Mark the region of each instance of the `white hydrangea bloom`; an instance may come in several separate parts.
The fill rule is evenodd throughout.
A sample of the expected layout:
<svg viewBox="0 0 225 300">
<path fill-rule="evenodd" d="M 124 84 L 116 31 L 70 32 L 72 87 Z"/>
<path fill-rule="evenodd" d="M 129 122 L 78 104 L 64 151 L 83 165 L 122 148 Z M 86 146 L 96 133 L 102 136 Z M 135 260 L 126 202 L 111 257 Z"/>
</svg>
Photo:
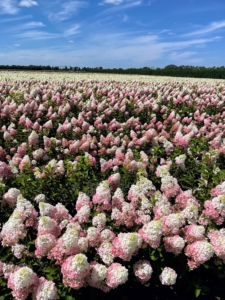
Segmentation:
<svg viewBox="0 0 225 300">
<path fill-rule="evenodd" d="M 57 291 L 55 285 L 55 283 L 51 281 L 46 281 L 46 280 L 42 282 L 41 282 L 38 287 L 36 292 L 35 293 L 35 299 L 40 300 L 49 300 L 56 299 L 57 295 Z"/>
<path fill-rule="evenodd" d="M 172 269 L 168 267 L 165 267 L 163 271 L 159 277 L 162 284 L 165 285 L 174 285 L 176 282 L 177 275 L 175 271 Z"/>
<path fill-rule="evenodd" d="M 76 217 L 80 223 L 87 222 L 88 222 L 91 212 L 90 206 L 89 205 L 85 205 L 81 207 L 77 212 Z"/>
<path fill-rule="evenodd" d="M 47 216 L 53 211 L 55 207 L 52 205 L 48 203 L 43 202 L 39 202 L 39 207 L 40 215 L 43 216 Z"/>
<path fill-rule="evenodd" d="M 46 198 L 44 194 L 39 194 L 35 197 L 34 201 L 35 199 L 35 202 L 39 203 L 40 202 L 45 202 L 46 200 Z"/>
<path fill-rule="evenodd" d="M 106 215 L 104 213 L 101 213 L 97 214 L 97 215 L 93 217 L 92 221 L 92 225 L 97 227 L 104 228 L 106 224 Z"/>
<path fill-rule="evenodd" d="M 15 288 L 19 290 L 20 289 L 26 288 L 33 284 L 33 276 L 31 276 L 35 273 L 30 268 L 26 267 L 22 267 L 13 274 L 14 280 L 14 282 Z"/>
<path fill-rule="evenodd" d="M 57 166 L 57 160 L 55 159 L 53 159 L 46 165 L 49 166 L 52 168 L 56 168 Z"/>
<path fill-rule="evenodd" d="M 107 267 L 101 264 L 97 264 L 92 266 L 91 274 L 90 278 L 92 282 L 96 283 L 101 282 L 105 279 L 106 279 L 107 275 Z"/>
<path fill-rule="evenodd" d="M 215 196 L 212 200 L 212 203 L 213 207 L 219 211 L 221 214 L 224 210 L 225 212 L 225 194 L 221 194 L 223 195 L 220 195 L 216 197 Z"/>
<path fill-rule="evenodd" d="M 66 232 L 62 235 L 61 240 L 62 238 L 62 242 L 65 247 L 70 248 L 77 247 L 78 242 L 78 238 L 79 234 L 78 230 L 75 225 L 74 225 L 70 223 L 67 226 Z"/>
<path fill-rule="evenodd" d="M 12 252 L 15 257 L 19 259 L 21 259 L 23 254 L 24 249 L 25 251 L 25 246 L 21 244 L 17 244 L 13 246 L 12 247 Z"/>
<path fill-rule="evenodd" d="M 71 266 L 73 270 L 78 270 L 82 272 L 86 270 L 88 270 L 89 266 L 89 264 L 87 260 L 87 257 L 83 254 L 77 254 L 77 256 L 76 254 L 72 260 Z"/>
<path fill-rule="evenodd" d="M 195 204 L 191 204 L 187 206 L 181 213 L 182 217 L 187 219 L 188 223 L 191 224 L 196 223 L 197 219 L 198 219 L 198 215 L 199 211 L 197 206 Z"/>
<path fill-rule="evenodd" d="M 161 165 L 163 166 L 158 166 L 156 170 L 156 172 L 160 178 L 161 177 L 167 176 L 169 175 L 170 165 Z"/>
<path fill-rule="evenodd" d="M 49 230 L 53 230 L 55 226 L 55 224 L 51 218 L 47 216 L 42 216 L 39 218 L 38 229 L 38 230 L 42 230 L 40 229 L 51 231 Z"/>
</svg>

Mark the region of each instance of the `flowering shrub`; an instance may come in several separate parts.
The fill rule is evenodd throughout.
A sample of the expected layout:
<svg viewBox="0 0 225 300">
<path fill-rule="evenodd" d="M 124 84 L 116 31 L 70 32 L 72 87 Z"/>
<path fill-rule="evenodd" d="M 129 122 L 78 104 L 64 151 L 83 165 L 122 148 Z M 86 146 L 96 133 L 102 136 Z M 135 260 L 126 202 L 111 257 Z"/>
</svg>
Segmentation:
<svg viewBox="0 0 225 300">
<path fill-rule="evenodd" d="M 101 293 L 113 293 L 124 286 L 149 287 L 160 284 L 162 288 L 172 285 L 180 290 L 189 289 L 197 295 L 207 293 L 207 288 L 195 276 L 199 270 L 213 270 L 215 276 L 224 277 L 223 265 L 225 261 L 225 135 L 225 84 L 218 82 L 209 83 L 179 82 L 116 81 L 108 80 L 58 81 L 32 79 L 26 80 L 0 80 L 0 197 L 1 202 L 0 255 L 0 283 L 5 299 L 10 295 L 18 299 L 64 299 L 68 297 L 78 297 L 91 287 Z"/>
</svg>

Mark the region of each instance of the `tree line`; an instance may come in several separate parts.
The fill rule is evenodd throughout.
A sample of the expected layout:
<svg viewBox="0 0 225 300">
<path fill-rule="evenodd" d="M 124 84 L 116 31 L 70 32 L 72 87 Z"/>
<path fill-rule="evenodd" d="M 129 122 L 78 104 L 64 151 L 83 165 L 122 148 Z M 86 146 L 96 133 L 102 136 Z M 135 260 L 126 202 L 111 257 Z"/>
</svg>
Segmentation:
<svg viewBox="0 0 225 300">
<path fill-rule="evenodd" d="M 125 74 L 148 75 L 160 76 L 183 77 L 208 78 L 219 79 L 225 79 L 225 66 L 217 67 L 209 67 L 207 68 L 203 66 L 192 66 L 184 65 L 178 66 L 171 64 L 163 68 L 146 67 L 140 68 L 129 68 L 125 69 L 121 68 L 109 68 L 97 67 L 93 68 L 87 67 L 79 68 L 81 67 L 66 67 L 52 66 L 46 65 L 48 66 L 44 66 L 38 65 L 40 66 L 32 65 L 27 66 L 15 65 L 0 65 L 0 70 L 19 70 L 42 71 L 52 71 L 75 72 L 103 73 L 120 74 Z"/>
</svg>

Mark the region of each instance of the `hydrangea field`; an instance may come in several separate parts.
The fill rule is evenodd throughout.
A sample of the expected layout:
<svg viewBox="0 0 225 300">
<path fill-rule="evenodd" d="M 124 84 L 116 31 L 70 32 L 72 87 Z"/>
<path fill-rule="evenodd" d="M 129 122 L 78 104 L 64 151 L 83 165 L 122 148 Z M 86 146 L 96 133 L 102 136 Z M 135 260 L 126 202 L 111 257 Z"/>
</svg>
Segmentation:
<svg viewBox="0 0 225 300">
<path fill-rule="evenodd" d="M 208 297 L 211 277 L 224 281 L 225 271 L 225 81 L 188 80 L 171 78 L 74 74 L 65 75 L 16 72 L 1 72 L 0 77 L 0 273 L 0 299 L 36 300 L 75 299 L 132 299 L 130 295 L 147 295 L 145 299 L 168 299 L 152 297 L 159 291 L 173 299 L 182 299 L 179 293 L 187 294 L 190 299 Z"/>
</svg>

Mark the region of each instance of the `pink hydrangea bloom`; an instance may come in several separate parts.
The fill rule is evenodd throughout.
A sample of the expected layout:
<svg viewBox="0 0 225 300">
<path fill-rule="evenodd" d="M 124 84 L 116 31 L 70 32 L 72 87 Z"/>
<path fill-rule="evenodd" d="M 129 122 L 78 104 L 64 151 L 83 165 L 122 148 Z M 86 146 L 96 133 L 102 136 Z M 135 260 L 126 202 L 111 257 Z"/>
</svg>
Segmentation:
<svg viewBox="0 0 225 300">
<path fill-rule="evenodd" d="M 109 229 L 105 229 L 101 231 L 100 236 L 102 242 L 105 241 L 111 242 L 116 236 L 114 232 Z"/>
<path fill-rule="evenodd" d="M 44 125 L 43 123 L 43 128 L 49 129 L 53 128 L 53 124 L 51 120 L 47 121 Z"/>
<path fill-rule="evenodd" d="M 137 214 L 135 208 L 132 203 L 123 202 L 122 207 L 121 216 L 121 220 L 122 224 L 123 224 L 128 228 L 133 226 L 137 217 Z"/>
<path fill-rule="evenodd" d="M 200 205 L 195 197 L 193 196 L 192 191 L 193 190 L 185 190 L 187 191 L 183 191 L 176 197 L 175 201 L 177 205 L 180 210 L 184 209 L 189 205 L 193 204 L 200 208 Z"/>
<path fill-rule="evenodd" d="M 161 239 L 162 233 L 162 221 L 160 220 L 154 220 L 156 221 L 151 221 L 143 226 L 138 232 L 142 237 L 146 243 L 150 245 L 151 247 L 155 249 L 159 247 Z"/>
<path fill-rule="evenodd" d="M 96 261 L 95 261 L 90 264 L 90 276 L 88 280 L 89 285 L 95 288 L 101 289 L 103 288 L 104 290 L 105 283 L 107 276 L 107 268 L 105 265 L 97 263 Z"/>
<path fill-rule="evenodd" d="M 137 254 L 139 249 L 141 248 L 143 240 L 140 234 L 136 233 L 120 233 L 112 242 L 113 247 L 112 248 L 112 253 L 115 257 L 119 257 L 124 260 L 127 261 L 129 261 L 130 260 L 132 256 Z"/>
<path fill-rule="evenodd" d="M 215 254 L 220 258 L 222 259 L 225 264 L 225 234 L 224 234 L 220 231 L 214 230 L 210 230 L 208 233 L 208 237 L 210 238 L 210 242 L 212 243 L 214 250 Z"/>
<path fill-rule="evenodd" d="M 139 200 L 140 200 L 145 197 L 147 197 L 147 198 L 154 193 L 156 189 L 152 182 L 150 180 L 143 176 L 140 176 L 140 177 L 136 184 L 133 184 L 129 190 L 127 198 L 131 201 L 135 208 L 138 204 Z"/>
<path fill-rule="evenodd" d="M 160 276 L 159 275 L 160 282 L 161 280 L 162 285 L 174 285 L 176 283 L 177 273 L 172 269 L 168 267 L 164 268 Z"/>
<path fill-rule="evenodd" d="M 125 200 L 124 197 L 122 190 L 119 188 L 117 188 L 113 196 L 112 197 L 112 208 L 116 208 L 120 210 L 122 209 L 122 205 Z"/>
<path fill-rule="evenodd" d="M 78 243 L 79 241 L 79 230 L 78 230 L 76 225 L 71 223 L 67 224 L 66 232 L 57 240 L 57 244 L 50 251 L 48 255 L 49 258 L 53 258 L 57 260 L 58 263 L 61 263 L 63 259 L 71 255 L 74 255 L 78 253 L 80 248 Z"/>
<path fill-rule="evenodd" d="M 24 222 L 27 227 L 34 227 L 36 228 L 37 223 L 37 219 L 38 213 L 35 209 L 33 205 L 20 194 L 17 198 L 16 210 L 19 212 Z"/>
<path fill-rule="evenodd" d="M 187 242 L 191 243 L 195 241 L 202 240 L 205 238 L 205 230 L 204 226 L 198 225 L 192 224 L 194 225 L 188 225 L 183 228 L 184 238 Z"/>
<path fill-rule="evenodd" d="M 38 142 L 39 137 L 37 133 L 33 130 L 29 136 L 28 139 L 29 146 L 37 146 L 39 141 Z"/>
<path fill-rule="evenodd" d="M 72 217 L 69 213 L 68 211 L 63 204 L 59 203 L 57 203 L 55 207 L 56 208 L 56 212 L 54 218 L 58 222 L 62 222 L 64 220 L 71 220 L 72 218 Z"/>
<path fill-rule="evenodd" d="M 149 214 L 145 214 L 143 211 L 139 210 L 135 211 L 137 212 L 137 218 L 135 219 L 135 223 L 139 225 L 141 224 L 141 225 L 149 223 L 151 219 L 151 216 Z"/>
<path fill-rule="evenodd" d="M 20 267 L 16 265 L 12 264 L 9 264 L 3 263 L 2 267 L 2 271 L 5 279 L 9 279 L 10 275 L 14 272 L 18 270 Z"/>
<path fill-rule="evenodd" d="M 19 165 L 20 172 L 22 172 L 30 168 L 31 164 L 31 163 L 30 159 L 28 155 L 25 155 L 21 161 Z"/>
<path fill-rule="evenodd" d="M 12 246 L 12 252 L 15 257 L 19 259 L 21 259 L 23 255 L 25 248 L 25 246 L 21 244 L 16 244 Z"/>
<path fill-rule="evenodd" d="M 10 167 L 4 162 L 0 161 L 0 179 L 5 178 L 3 177 L 7 178 L 11 178 L 12 176 L 12 172 Z"/>
<path fill-rule="evenodd" d="M 78 220 L 79 223 L 87 223 L 89 220 L 91 212 L 90 206 L 89 205 L 85 205 L 83 206 L 78 210 L 76 216 L 75 214 L 74 220 Z"/>
<path fill-rule="evenodd" d="M 154 219 L 154 220 L 158 220 L 162 218 L 164 216 L 166 216 L 172 213 L 172 211 L 170 203 L 169 202 L 167 203 L 161 203 L 163 204 L 159 203 L 159 204 L 154 206 L 153 208 L 154 216 L 155 214 Z"/>
<path fill-rule="evenodd" d="M 113 289 L 118 287 L 120 285 L 125 283 L 128 279 L 128 270 L 120 264 L 118 263 L 114 263 L 110 265 L 107 271 L 107 279 L 106 283 L 109 287 Z"/>
<path fill-rule="evenodd" d="M 5 246 L 12 246 L 18 244 L 18 243 L 20 239 L 23 240 L 27 233 L 26 228 L 19 212 L 15 210 L 7 222 L 4 224 L 0 235 L 2 240 L 2 245 Z"/>
<path fill-rule="evenodd" d="M 92 205 L 90 201 L 90 197 L 85 194 L 86 193 L 79 192 L 79 193 L 76 203 L 76 210 L 78 211 L 82 206 L 87 205 L 91 208 L 92 208 Z"/>
<path fill-rule="evenodd" d="M 97 247 L 97 252 L 102 260 L 106 265 L 109 265 L 113 263 L 114 257 L 113 253 L 112 252 L 112 243 L 111 243 L 107 241 L 103 241 L 99 247 L 98 249 Z"/>
<path fill-rule="evenodd" d="M 117 189 L 120 185 L 121 175 L 118 173 L 114 173 L 116 174 L 112 174 L 108 179 L 109 184 L 111 188 L 113 191 Z"/>
<path fill-rule="evenodd" d="M 100 229 L 101 229 L 105 228 L 106 222 L 106 215 L 104 213 L 101 213 L 97 214 L 97 215 L 93 217 L 92 221 L 92 225 L 99 228 Z"/>
<path fill-rule="evenodd" d="M 194 269 L 208 260 L 213 256 L 214 252 L 213 245 L 208 242 L 204 240 L 200 241 L 196 241 L 189 245 L 185 248 L 185 253 L 190 259 L 188 260 L 188 264 L 191 269 Z"/>
<path fill-rule="evenodd" d="M 40 277 L 38 283 L 38 285 L 33 294 L 33 299 L 36 300 L 56 300 L 58 296 L 56 287 L 54 282 L 46 280 L 44 277 Z"/>
<path fill-rule="evenodd" d="M 61 271 L 63 275 L 63 281 L 64 285 L 71 287 L 75 289 L 79 289 L 80 288 L 86 284 L 89 276 L 90 270 L 89 264 L 87 260 L 87 257 L 83 254 L 76 254 L 78 255 L 68 257 L 63 263 L 62 266 Z"/>
<path fill-rule="evenodd" d="M 15 188 L 11 188 L 7 191 L 8 192 L 4 194 L 2 198 L 3 198 L 3 204 L 7 203 L 8 205 L 13 206 L 16 204 L 17 198 L 20 193 L 20 190 L 19 190 Z"/>
<path fill-rule="evenodd" d="M 12 295 L 17 299 L 21 300 L 25 300 L 30 292 L 32 294 L 38 284 L 38 279 L 37 275 L 33 272 L 33 270 L 27 267 L 21 267 L 16 271 L 10 274 L 8 281 L 8 285 L 7 283 L 8 288 L 12 289 Z"/>
<path fill-rule="evenodd" d="M 183 225 L 183 218 L 181 213 L 173 213 L 166 216 L 162 217 L 162 222 L 163 220 L 162 227 L 162 231 L 164 235 L 177 234 L 179 234 L 180 227 Z"/>
<path fill-rule="evenodd" d="M 133 270 L 135 275 L 142 284 L 146 283 L 151 278 L 153 271 L 153 270 L 149 261 L 145 260 L 138 260 L 133 266 Z"/>
<path fill-rule="evenodd" d="M 102 182 L 101 182 L 99 186 L 98 186 L 96 190 L 96 194 L 93 196 L 92 201 L 95 204 L 97 204 L 101 206 L 102 208 L 102 210 L 110 210 L 111 208 L 111 194 L 108 181 L 104 181 Z"/>
<path fill-rule="evenodd" d="M 225 193 L 225 181 L 223 182 L 215 187 L 216 188 L 212 189 L 210 194 L 212 195 L 210 196 L 218 196 Z"/>
<path fill-rule="evenodd" d="M 194 224 L 198 221 L 199 215 L 199 207 L 195 204 L 189 204 L 191 205 L 187 205 L 187 206 L 183 211 L 182 209 L 181 214 L 184 220 L 185 218 L 189 224 Z"/>
<path fill-rule="evenodd" d="M 222 216 L 220 215 L 220 211 L 218 210 L 216 205 L 211 201 L 213 200 L 206 200 L 204 203 L 204 208 L 205 208 L 202 212 L 204 216 L 208 218 L 210 220 L 214 221 L 217 225 L 221 225 L 224 221 L 224 216 Z"/>
<path fill-rule="evenodd" d="M 45 155 L 45 151 L 42 149 L 40 148 L 32 152 L 33 157 L 35 160 L 39 160 L 41 158 Z"/>
<path fill-rule="evenodd" d="M 35 241 L 36 250 L 35 251 L 35 255 L 38 257 L 40 257 L 48 255 L 49 251 L 56 245 L 56 237 L 52 234 L 48 233 L 46 234 L 42 234 L 38 235 Z"/>
<path fill-rule="evenodd" d="M 101 240 L 100 235 L 100 230 L 97 228 L 93 227 L 89 227 L 87 230 L 87 237 L 90 247 L 97 247 L 100 243 Z"/>
<path fill-rule="evenodd" d="M 164 192 L 165 196 L 168 198 L 174 197 L 178 195 L 181 191 L 181 189 L 178 183 L 176 178 L 175 178 L 170 175 L 166 175 L 161 178 L 162 183 L 161 187 L 161 191 Z"/>
<path fill-rule="evenodd" d="M 185 242 L 183 238 L 178 235 L 174 235 L 176 236 L 165 237 L 163 240 L 164 242 L 164 246 L 167 252 L 171 252 L 177 255 L 181 253 L 185 245 Z"/>
<path fill-rule="evenodd" d="M 56 221 L 53 219 L 47 216 L 42 216 L 39 218 L 38 227 L 38 234 L 40 235 L 45 234 L 49 234 L 47 233 L 57 236 L 59 235 L 61 231 Z"/>
</svg>

